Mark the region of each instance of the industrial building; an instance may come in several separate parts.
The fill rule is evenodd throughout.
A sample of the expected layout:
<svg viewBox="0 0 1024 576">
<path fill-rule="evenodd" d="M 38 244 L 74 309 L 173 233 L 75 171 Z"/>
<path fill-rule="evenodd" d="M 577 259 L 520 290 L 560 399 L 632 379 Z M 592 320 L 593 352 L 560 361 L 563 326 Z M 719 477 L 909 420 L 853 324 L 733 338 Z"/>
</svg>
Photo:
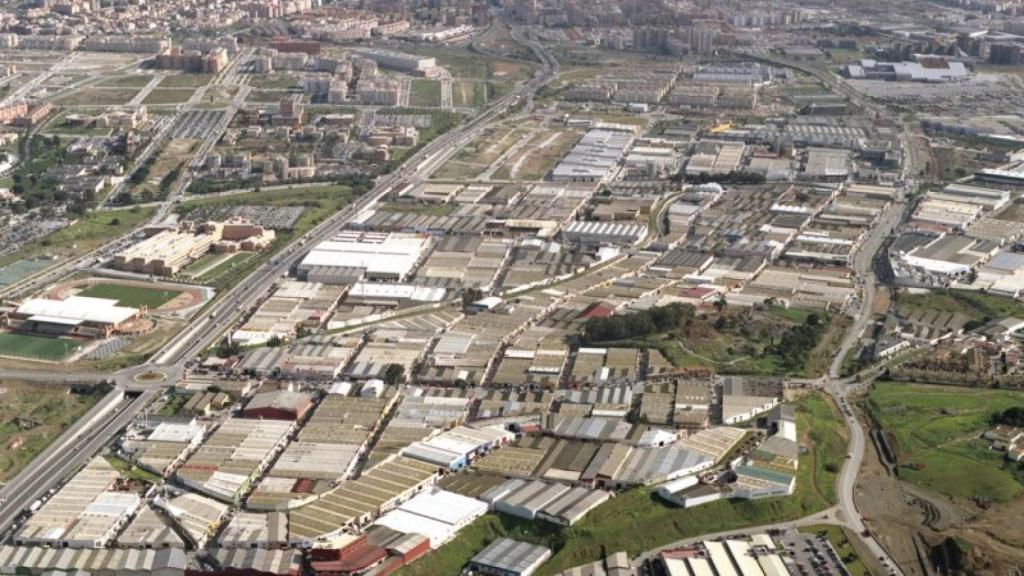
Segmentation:
<svg viewBox="0 0 1024 576">
<path fill-rule="evenodd" d="M 70 296 L 62 300 L 45 298 L 35 298 L 26 300 L 8 315 L 7 322 L 10 329 L 22 332 L 63 336 L 75 336 L 89 338 L 105 338 L 117 333 L 140 315 L 140 310 L 132 307 L 119 306 L 117 300 L 78 296 Z"/>
<path fill-rule="evenodd" d="M 846 65 L 843 69 L 844 74 L 850 79 L 859 80 L 880 80 L 910 82 L 943 83 L 962 81 L 970 78 L 970 72 L 964 63 L 933 56 L 922 56 L 915 62 L 911 61 L 897 62 L 885 62 L 868 59 L 864 59 L 855 64 Z"/>
<path fill-rule="evenodd" d="M 634 137 L 634 128 L 615 125 L 604 125 L 604 127 L 591 129 L 555 167 L 550 174 L 550 180 L 558 182 L 605 182 L 612 178 L 628 148 L 632 144 Z"/>
<path fill-rule="evenodd" d="M 551 557 L 551 551 L 544 547 L 502 537 L 497 539 L 472 558 L 467 565 L 467 569 L 484 576 L 530 576 Z"/>
<path fill-rule="evenodd" d="M 133 492 L 115 490 L 114 486 L 121 474 L 102 457 L 95 457 L 32 515 L 14 535 L 14 543 L 21 545 L 40 545 L 55 548 L 102 548 L 108 544 L 142 504 L 140 496 Z"/>
<path fill-rule="evenodd" d="M 308 281 L 329 284 L 353 284 L 361 280 L 404 281 L 415 271 L 434 243 L 429 236 L 421 234 L 357 232 L 346 231 L 314 247 L 298 266 L 299 273 Z"/>
<path fill-rule="evenodd" d="M 433 74 L 433 70 L 437 68 L 436 59 L 432 57 L 425 57 L 388 50 L 369 48 L 361 48 L 352 52 L 359 56 L 373 61 L 382 67 L 412 74 L 423 75 Z"/>
<path fill-rule="evenodd" d="M 375 525 L 384 526 L 405 534 L 418 534 L 429 539 L 431 549 L 437 549 L 449 541 L 461 530 L 488 511 L 487 503 L 445 490 L 434 490 L 422 493 L 399 505 L 396 509 L 385 514 L 375 521 Z"/>
</svg>

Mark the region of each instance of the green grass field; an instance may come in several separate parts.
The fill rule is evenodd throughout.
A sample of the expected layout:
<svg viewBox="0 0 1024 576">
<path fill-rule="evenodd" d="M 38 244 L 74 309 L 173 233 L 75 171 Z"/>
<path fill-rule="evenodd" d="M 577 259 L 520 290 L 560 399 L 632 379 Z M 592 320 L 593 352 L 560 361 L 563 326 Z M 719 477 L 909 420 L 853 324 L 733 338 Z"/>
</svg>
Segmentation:
<svg viewBox="0 0 1024 576">
<path fill-rule="evenodd" d="M 100 83 L 103 87 L 126 88 L 143 88 L 152 80 L 152 76 L 141 74 L 130 74 L 121 76 L 111 77 L 106 79 Z"/>
<path fill-rule="evenodd" d="M 934 291 L 924 294 L 911 294 L 904 292 L 898 293 L 897 302 L 897 308 L 901 311 L 917 308 L 923 308 L 948 312 L 960 312 L 978 321 L 997 320 L 1011 316 L 1017 316 L 1024 317 L 1024 304 L 1014 299 L 971 291 L 945 290 L 943 291 Z"/>
<path fill-rule="evenodd" d="M 48 337 L 9 333 L 1 333 L 0 338 L 0 355 L 50 361 L 57 361 L 64 358 L 79 348 L 80 344 L 74 341 Z"/>
<path fill-rule="evenodd" d="M 900 475 L 903 479 L 951 497 L 968 498 L 978 496 L 998 501 L 1010 501 L 1024 492 L 1024 465 L 1004 461 L 1002 453 L 990 451 L 979 436 L 989 428 L 991 414 L 1013 406 L 1024 406 L 1024 393 L 1015 391 L 879 382 L 869 396 L 865 407 L 893 439 L 901 465 Z"/>
<path fill-rule="evenodd" d="M 178 290 L 170 290 L 127 285 L 98 283 L 83 290 L 77 295 L 83 296 L 118 300 L 119 305 L 139 308 L 144 306 L 151 309 L 155 309 L 170 301 L 183 292 Z"/>
<path fill-rule="evenodd" d="M 208 84 L 213 77 L 213 74 L 180 74 L 178 75 L 170 75 L 164 78 L 157 87 L 159 88 L 197 88 Z"/>
<path fill-rule="evenodd" d="M 187 102 L 191 98 L 195 91 L 194 89 L 155 89 L 149 93 L 143 101 L 143 104 L 151 105 L 168 104 L 175 104 Z"/>
<path fill-rule="evenodd" d="M 208 270 L 197 279 L 204 283 L 210 283 L 214 282 L 223 275 L 239 267 L 243 267 L 256 256 L 253 252 L 241 252 L 232 255 Z"/>
<path fill-rule="evenodd" d="M 428 79 L 412 79 L 410 86 L 409 102 L 411 106 L 441 106 L 441 85 L 440 81 Z"/>
<path fill-rule="evenodd" d="M 719 501 L 688 509 L 670 506 L 655 496 L 653 488 L 637 488 L 625 491 L 596 509 L 573 527 L 563 529 L 542 521 L 528 522 L 503 515 L 487 514 L 465 529 L 449 544 L 397 572 L 401 576 L 448 576 L 458 574 L 469 559 L 497 537 L 504 536 L 546 545 L 554 551 L 553 558 L 538 571 L 538 576 L 551 576 L 572 567 L 602 558 L 610 551 L 624 550 L 633 554 L 701 534 L 772 523 L 802 517 L 827 508 L 833 501 L 834 490 L 818 490 L 818 482 L 834 482 L 834 476 L 818 476 L 814 470 L 829 463 L 840 466 L 845 456 L 845 445 L 837 434 L 839 417 L 820 396 L 808 396 L 798 403 L 798 425 L 810 428 L 812 435 L 818 438 L 800 461 L 797 489 L 793 496 L 752 501 Z"/>
</svg>

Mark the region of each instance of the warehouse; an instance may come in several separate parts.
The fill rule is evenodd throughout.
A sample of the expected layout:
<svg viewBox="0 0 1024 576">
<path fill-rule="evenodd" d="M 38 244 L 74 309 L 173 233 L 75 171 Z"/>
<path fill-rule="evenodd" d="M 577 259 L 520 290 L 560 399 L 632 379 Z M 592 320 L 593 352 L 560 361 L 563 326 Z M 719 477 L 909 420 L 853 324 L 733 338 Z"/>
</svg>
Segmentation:
<svg viewBox="0 0 1024 576">
<path fill-rule="evenodd" d="M 280 378 L 310 380 L 331 380 L 337 378 L 353 356 L 360 344 L 360 339 L 356 337 L 334 336 L 327 340 L 320 340 L 313 342 L 308 340 L 288 346 L 254 348 L 246 352 L 242 359 L 233 368 L 233 372 L 261 377 L 274 376 Z"/>
<path fill-rule="evenodd" d="M 119 332 L 129 323 L 140 315 L 140 309 L 118 306 L 118 300 L 77 296 L 71 296 L 62 300 L 44 298 L 28 299 L 11 312 L 8 320 L 10 329 L 18 331 L 57 335 L 70 335 L 94 338 L 106 338 Z"/>
<path fill-rule="evenodd" d="M 839 150 L 820 148 L 812 148 L 808 150 L 803 173 L 806 178 L 828 181 L 842 181 L 849 175 L 849 152 L 845 150 Z"/>
<path fill-rule="evenodd" d="M 188 560 L 184 550 L 177 548 L 158 550 L 126 550 L 118 549 L 76 550 L 72 549 L 54 550 L 45 554 L 37 547 L 14 546 L 0 546 L 0 569 L 5 573 L 27 574 L 34 576 L 50 574 L 52 570 L 58 570 L 63 573 L 115 574 L 119 576 L 184 576 Z"/>
<path fill-rule="evenodd" d="M 197 575 L 209 575 L 213 576 L 228 575 L 289 576 L 299 576 L 302 572 L 302 555 L 300 551 L 294 550 L 238 549 L 221 549 L 213 549 L 211 555 L 213 560 L 221 569 L 196 571 Z"/>
<path fill-rule="evenodd" d="M 444 490 L 436 490 L 432 492 L 424 492 L 401 504 L 397 509 L 382 515 L 374 524 L 384 526 L 405 534 L 418 534 L 429 539 L 431 549 L 436 549 L 449 541 L 462 529 L 487 512 L 488 506 L 484 502 Z"/>
<path fill-rule="evenodd" d="M 117 543 L 119 547 L 140 549 L 185 548 L 185 543 L 163 517 L 146 504 L 142 509 L 131 521 L 117 538 Z"/>
<path fill-rule="evenodd" d="M 559 483 L 550 483 L 538 480 L 532 480 L 512 479 L 483 493 L 479 498 L 489 504 L 494 511 L 529 520 L 535 520 L 539 512 L 556 501 L 572 489 L 567 485 Z"/>
<path fill-rule="evenodd" d="M 136 493 L 113 491 L 114 484 L 121 476 L 103 457 L 95 457 L 65 484 L 31 516 L 24 523 L 14 536 L 14 542 L 20 545 L 31 544 L 65 548 L 101 548 L 113 539 L 122 526 L 126 525 L 132 515 L 141 505 L 141 500 Z"/>
<path fill-rule="evenodd" d="M 722 412 L 722 423 L 727 424 L 734 424 L 748 420 L 775 407 L 779 402 L 781 394 L 781 385 L 774 385 L 762 386 L 756 381 L 748 382 L 740 377 L 731 377 L 723 380 L 721 396 Z M 772 396 L 766 393 L 773 392 Z"/>
<path fill-rule="evenodd" d="M 292 391 L 285 389 L 278 389 L 256 393 L 247 403 L 239 415 L 244 418 L 281 420 L 286 421 L 294 421 L 301 420 L 305 414 L 312 406 L 312 396 L 308 393 Z"/>
<path fill-rule="evenodd" d="M 502 537 L 497 539 L 472 558 L 466 568 L 484 576 L 529 576 L 535 573 L 551 556 L 551 551 L 547 548 Z"/>
<path fill-rule="evenodd" d="M 353 284 L 360 280 L 404 281 L 412 274 L 430 249 L 433 243 L 430 236 L 419 234 L 357 232 L 345 231 L 313 248 L 298 266 L 298 271 L 306 280 L 332 284 Z"/>
<path fill-rule="evenodd" d="M 344 482 L 332 490 L 322 494 L 314 502 L 291 511 L 289 515 L 289 530 L 294 539 L 307 543 L 332 536 L 354 527 L 365 525 L 382 512 L 392 508 L 434 483 L 437 477 L 437 467 L 426 463 L 399 456 L 390 458 L 364 472 L 359 479 Z"/>
<path fill-rule="evenodd" d="M 700 483 L 696 476 L 686 476 L 660 485 L 657 490 L 658 496 L 664 500 L 683 508 L 689 508 L 722 499 L 723 491 L 716 486 Z"/>
<path fill-rule="evenodd" d="M 572 526 L 592 510 L 605 502 L 611 497 L 611 493 L 601 490 L 593 490 L 583 487 L 574 487 L 559 498 L 538 512 L 537 518 L 563 526 Z"/>
<path fill-rule="evenodd" d="M 370 48 L 361 48 L 352 52 L 360 57 L 370 59 L 383 67 L 409 73 L 415 73 L 424 74 L 436 67 L 436 60 L 432 57 L 424 57 L 395 51 Z"/>
<path fill-rule="evenodd" d="M 868 59 L 863 59 L 856 63 L 846 65 L 842 70 L 848 78 L 860 80 L 864 79 L 911 82 L 938 83 L 956 82 L 965 80 L 970 77 L 970 72 L 963 62 L 948 60 L 944 58 L 932 56 L 922 56 L 916 61 L 885 62 Z"/>
<path fill-rule="evenodd" d="M 186 485 L 226 501 L 233 501 L 265 467 L 271 456 L 285 444 L 294 423 L 287 421 L 228 418 L 176 472 L 176 477 Z"/>
<path fill-rule="evenodd" d="M 548 414 L 544 420 L 544 429 L 545 433 L 555 436 L 566 438 L 575 438 L 583 440 L 616 441 L 624 440 L 630 433 L 632 425 L 622 420 L 612 418 L 594 417 L 585 418 L 576 416 L 565 416 L 558 414 Z"/>
<path fill-rule="evenodd" d="M 639 448 L 633 449 L 614 480 L 618 485 L 648 485 L 667 481 L 701 472 L 713 466 L 715 462 L 711 457 L 699 451 L 673 446 L 658 448 Z"/>
<path fill-rule="evenodd" d="M 641 224 L 611 221 L 606 222 L 574 221 L 562 230 L 563 238 L 568 242 L 591 246 L 613 245 L 628 246 L 636 243 L 643 238 L 646 232 L 646 227 Z"/>
<path fill-rule="evenodd" d="M 475 429 L 464 426 L 460 426 L 429 439 L 412 444 L 402 452 L 404 456 L 437 465 L 449 471 L 456 471 L 468 465 L 474 457 L 483 455 L 490 451 L 506 444 L 513 438 L 512 433 L 494 428 Z"/>
<path fill-rule="evenodd" d="M 582 138 L 551 172 L 550 179 L 557 182 L 604 182 L 610 179 L 618 168 L 619 164 L 634 138 L 633 129 L 621 130 L 616 127 L 590 129 Z"/>
<path fill-rule="evenodd" d="M 287 515 L 282 512 L 273 512 L 265 514 L 242 511 L 236 511 L 225 526 L 218 538 L 218 546 L 222 548 L 281 548 L 288 545 Z"/>
<path fill-rule="evenodd" d="M 233 335 L 234 340 L 244 346 L 265 343 L 275 338 L 284 339 L 295 336 L 300 326 L 311 328 L 320 327 L 334 311 L 339 300 L 347 292 L 347 287 L 326 285 L 318 282 L 305 282 L 290 280 L 280 283 L 271 297 L 263 301 L 257 309 Z"/>
<path fill-rule="evenodd" d="M 795 489 L 796 483 L 796 475 L 764 466 L 748 465 L 741 465 L 734 468 L 737 478 L 736 482 L 731 485 L 731 497 L 743 499 L 756 499 L 791 495 Z"/>
<path fill-rule="evenodd" d="M 179 533 L 184 535 L 191 541 L 190 545 L 194 547 L 202 547 L 217 531 L 221 523 L 227 516 L 231 507 L 218 501 L 188 492 L 185 492 L 169 498 L 159 497 L 153 500 L 154 506 L 163 510 L 167 517 L 171 518 L 179 528 Z"/>
<path fill-rule="evenodd" d="M 122 450 L 137 464 L 162 476 L 168 473 L 187 456 L 190 450 L 196 447 L 201 443 L 205 433 L 206 425 L 193 420 L 187 423 L 162 422 L 150 429 L 131 429 L 121 443 Z M 204 394 L 199 393 L 192 396 L 192 400 Z"/>
</svg>

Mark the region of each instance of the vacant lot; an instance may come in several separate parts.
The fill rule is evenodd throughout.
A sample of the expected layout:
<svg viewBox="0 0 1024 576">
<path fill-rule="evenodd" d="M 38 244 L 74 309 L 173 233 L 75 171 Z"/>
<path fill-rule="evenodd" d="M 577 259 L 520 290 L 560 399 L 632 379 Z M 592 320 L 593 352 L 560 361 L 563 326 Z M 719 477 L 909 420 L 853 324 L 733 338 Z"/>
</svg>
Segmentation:
<svg viewBox="0 0 1024 576">
<path fill-rule="evenodd" d="M 48 361 L 59 361 L 80 347 L 79 342 L 48 337 L 9 333 L 0 333 L 0 356 L 5 356 Z"/>
<path fill-rule="evenodd" d="M 979 436 L 990 427 L 991 414 L 1013 406 L 1024 406 L 1024 393 L 1015 391 L 879 382 L 869 395 L 866 405 L 869 412 L 884 430 L 892 443 L 900 464 L 899 475 L 905 480 L 953 498 L 969 498 L 980 497 L 997 501 L 1012 500 L 1023 492 L 1024 465 L 1005 461 L 1002 453 L 991 451 Z"/>
<path fill-rule="evenodd" d="M 131 88 L 104 88 L 86 87 L 61 96 L 56 99 L 55 103 L 62 105 L 77 106 L 98 106 L 121 105 L 128 103 L 137 93 L 139 89 Z"/>
<path fill-rule="evenodd" d="M 127 75 L 111 77 L 104 80 L 99 84 L 103 87 L 120 88 L 144 88 L 153 78 L 153 76 L 138 74 Z"/>
<path fill-rule="evenodd" d="M 12 478 L 65 429 L 77 420 L 106 393 L 106 389 L 100 388 L 88 395 L 69 394 L 63 387 L 54 387 L 32 383 L 5 381 L 0 386 L 0 438 L 3 448 L 0 452 L 0 481 L 6 481 Z"/>
<path fill-rule="evenodd" d="M 77 293 L 81 296 L 111 299 L 117 300 L 119 305 L 138 308 L 145 307 L 152 309 L 158 308 L 181 294 L 181 291 L 108 283 L 97 283 Z"/>
<path fill-rule="evenodd" d="M 488 101 L 487 88 L 487 83 L 473 80 L 457 80 L 453 82 L 453 105 L 458 106 L 481 107 Z"/>
<path fill-rule="evenodd" d="M 571 149 L 580 138 L 580 134 L 574 131 L 556 130 L 545 130 L 540 132 L 514 157 L 508 159 L 505 163 L 495 174 L 495 179 L 538 180 L 544 178 Z"/>
<path fill-rule="evenodd" d="M 442 179 L 465 179 L 474 178 L 485 172 L 499 157 L 523 138 L 534 125 L 529 123 L 521 125 L 492 127 L 484 131 L 482 135 L 461 149 L 432 176 Z"/>
<path fill-rule="evenodd" d="M 208 84 L 212 78 L 212 74 L 181 74 L 168 76 L 162 80 L 158 86 L 160 88 L 197 88 Z"/>
<path fill-rule="evenodd" d="M 187 102 L 192 96 L 195 91 L 194 89 L 155 89 L 149 93 L 143 101 L 143 103 L 149 105 L 172 104 L 177 104 Z"/>
<path fill-rule="evenodd" d="M 837 467 L 841 465 L 845 450 L 836 452 L 815 442 L 801 458 L 797 489 L 793 496 L 752 501 L 719 501 L 689 509 L 683 509 L 668 505 L 659 499 L 651 488 L 638 488 L 626 491 L 600 506 L 571 528 L 558 528 L 546 522 L 529 522 L 502 515 L 488 514 L 465 529 L 450 543 L 398 572 L 399 576 L 448 576 L 458 574 L 468 559 L 498 537 L 505 536 L 546 545 L 554 551 L 553 558 L 538 571 L 540 576 L 550 576 L 566 569 L 604 557 L 609 551 L 624 550 L 633 554 L 701 534 L 772 523 L 808 515 L 828 507 L 832 502 L 825 493 L 818 491 L 811 479 L 819 462 Z M 809 396 L 798 405 L 798 424 L 829 446 L 843 443 L 841 438 L 833 437 L 834 425 L 839 419 L 820 396 Z"/>
<path fill-rule="evenodd" d="M 410 86 L 410 95 L 409 104 L 412 106 L 441 106 L 441 85 L 440 81 L 428 79 L 412 79 Z"/>
<path fill-rule="evenodd" d="M 923 294 L 913 294 L 903 291 L 898 293 L 896 301 L 897 309 L 901 315 L 906 315 L 911 311 L 918 308 L 922 308 L 944 312 L 958 312 L 968 316 L 972 319 L 981 322 L 992 320 L 997 320 L 1011 316 L 1024 316 L 1024 304 L 1011 298 L 1003 297 L 971 291 L 946 290 L 942 291 L 933 291 Z"/>
</svg>

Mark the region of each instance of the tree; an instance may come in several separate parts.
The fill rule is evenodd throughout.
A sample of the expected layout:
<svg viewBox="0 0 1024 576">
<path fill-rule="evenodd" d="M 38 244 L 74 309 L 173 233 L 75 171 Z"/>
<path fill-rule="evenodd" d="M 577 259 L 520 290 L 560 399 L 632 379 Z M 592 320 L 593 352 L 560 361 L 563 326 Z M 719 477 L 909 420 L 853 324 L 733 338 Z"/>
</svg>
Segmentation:
<svg viewBox="0 0 1024 576">
<path fill-rule="evenodd" d="M 462 305 L 463 309 L 467 309 L 472 304 L 478 301 L 484 297 L 483 291 L 475 287 L 465 288 L 462 294 Z"/>
<path fill-rule="evenodd" d="M 402 365 L 393 363 L 387 366 L 384 373 L 384 382 L 389 385 L 395 385 L 404 382 L 405 378 L 405 370 Z"/>
<path fill-rule="evenodd" d="M 724 294 L 718 298 L 714 301 L 713 306 L 717 313 L 721 313 L 727 306 L 727 302 Z"/>
<path fill-rule="evenodd" d="M 993 423 L 1017 427 L 1024 427 L 1024 407 L 1011 407 L 1000 413 L 995 414 L 993 418 Z"/>
<path fill-rule="evenodd" d="M 121 223 L 119 218 L 115 217 L 110 220 L 108 224 L 111 226 L 119 226 Z"/>
</svg>

